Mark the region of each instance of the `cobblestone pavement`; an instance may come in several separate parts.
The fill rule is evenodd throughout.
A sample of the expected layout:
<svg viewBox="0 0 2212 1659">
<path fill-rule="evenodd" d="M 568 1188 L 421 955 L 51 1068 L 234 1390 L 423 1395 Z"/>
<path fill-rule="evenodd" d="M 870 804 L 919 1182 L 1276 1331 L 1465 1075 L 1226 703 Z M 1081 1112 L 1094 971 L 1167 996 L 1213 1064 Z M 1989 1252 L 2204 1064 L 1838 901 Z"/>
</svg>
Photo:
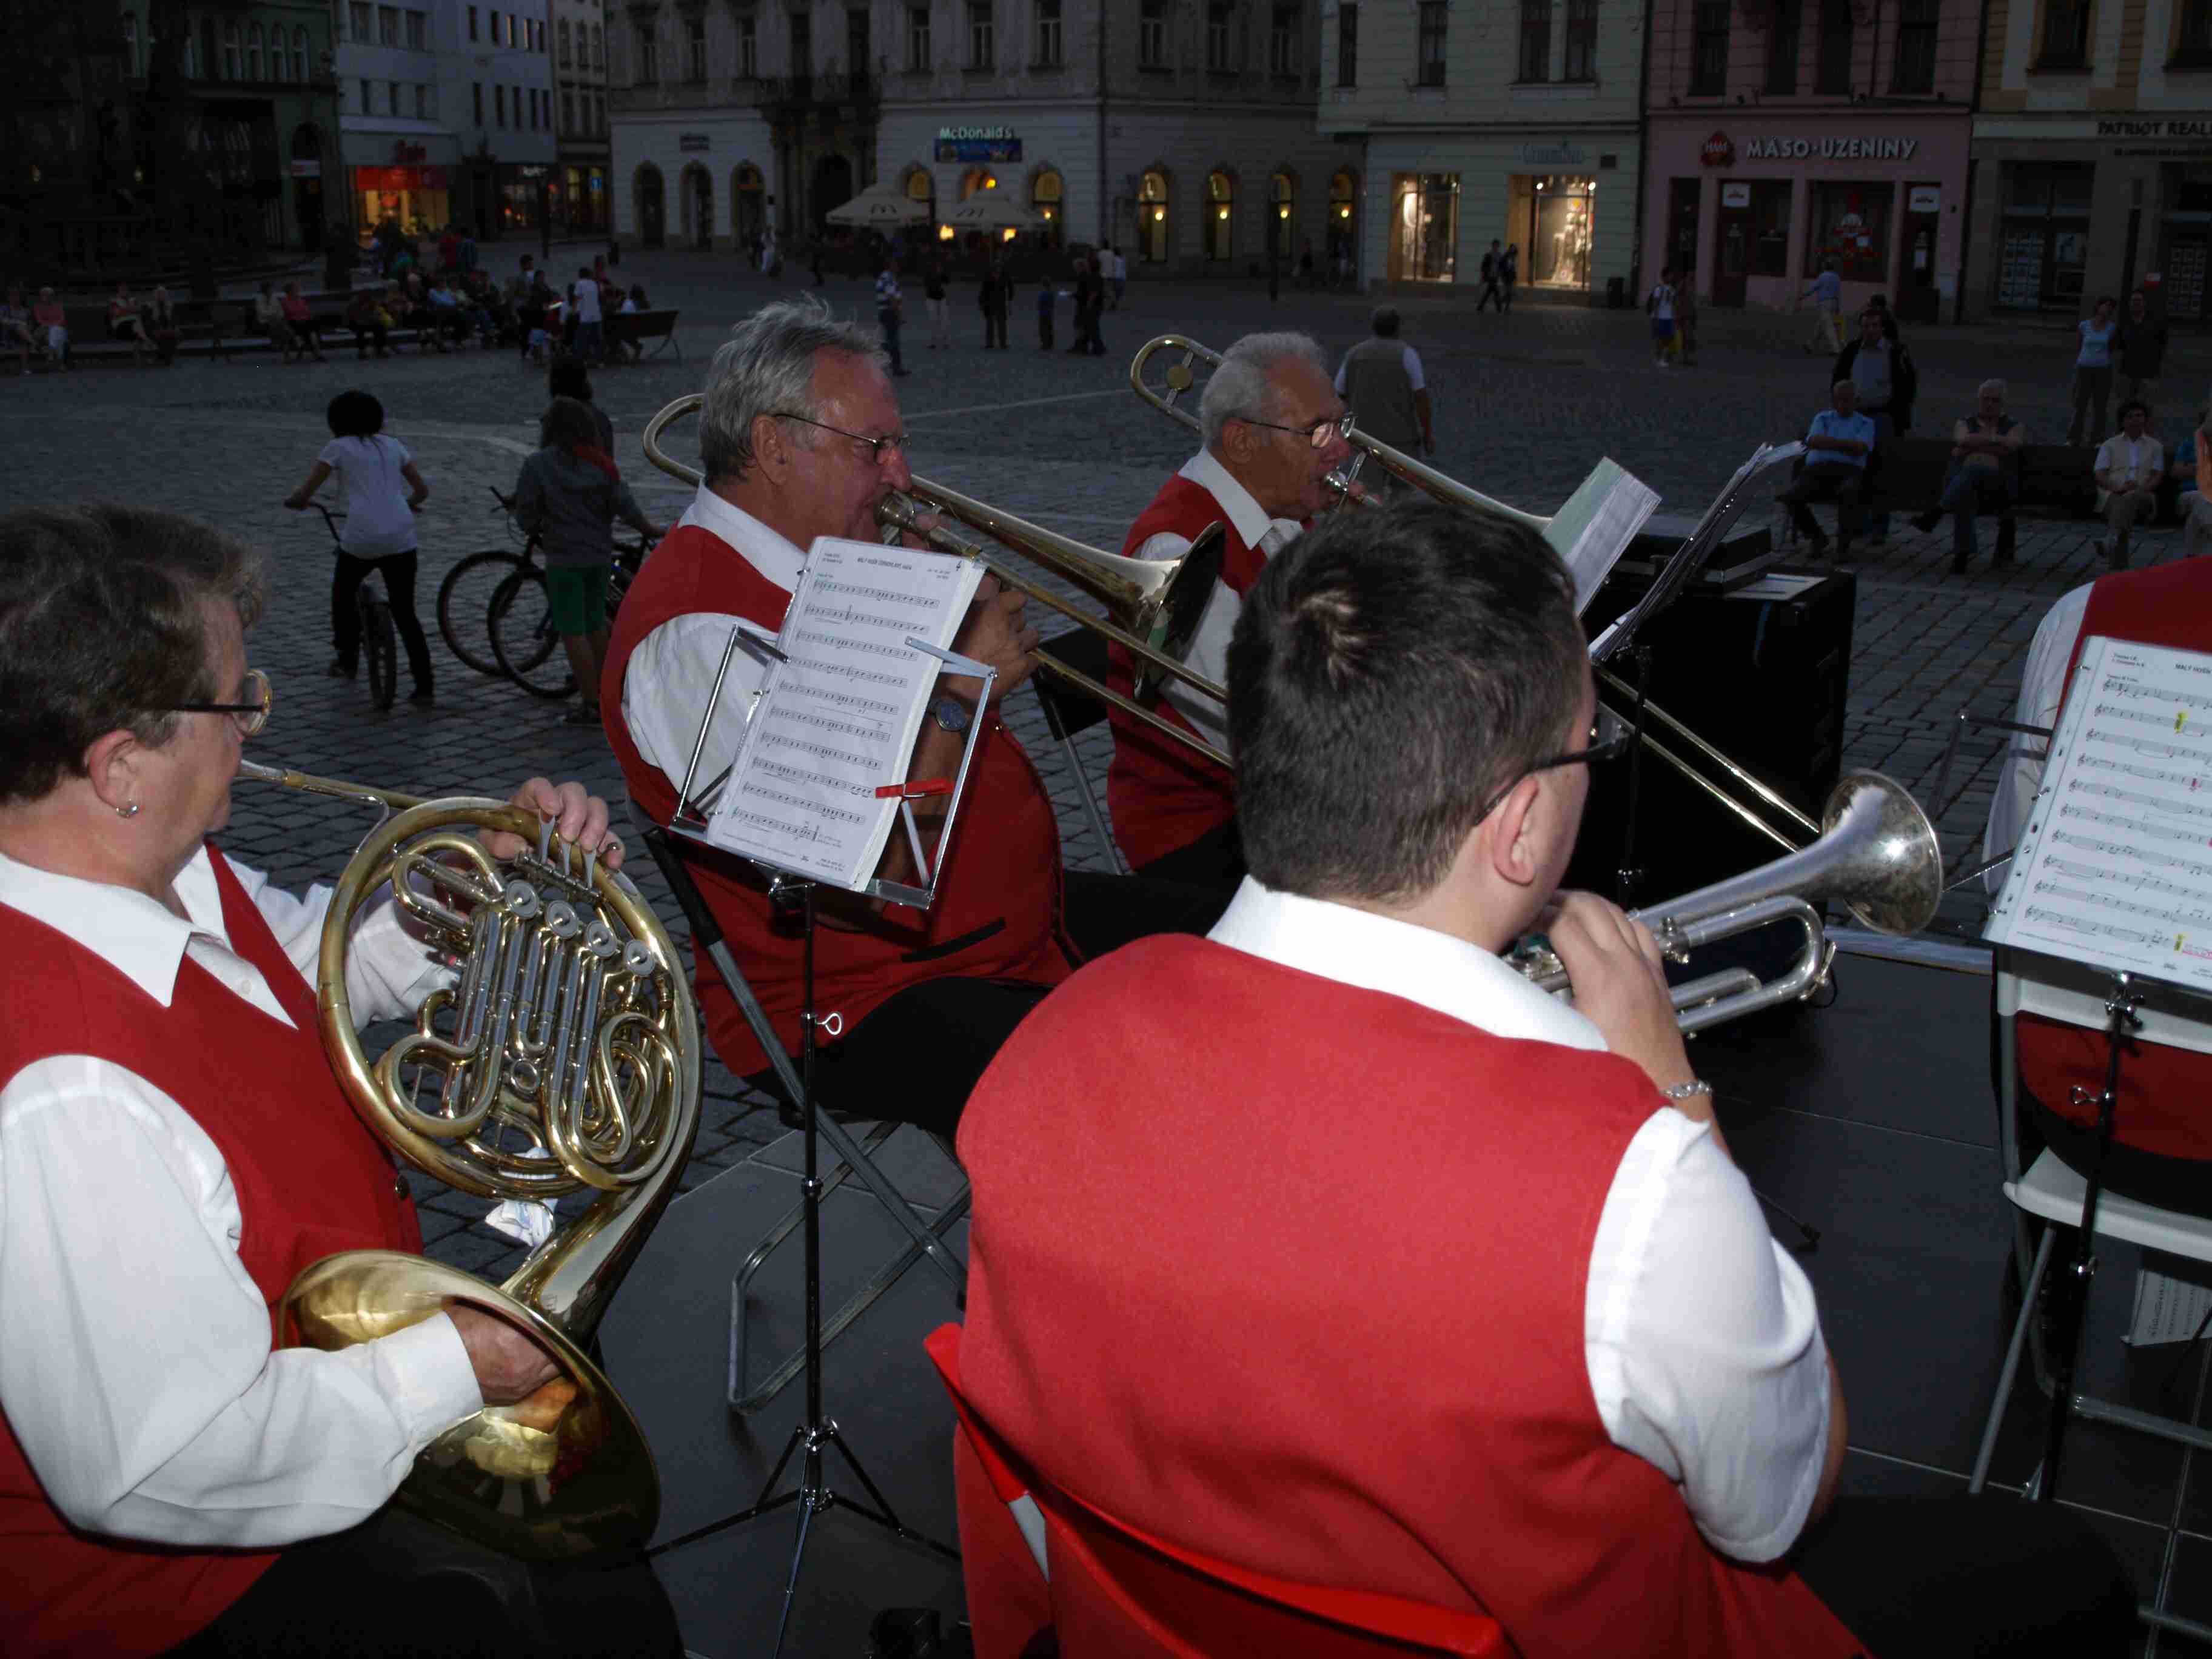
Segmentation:
<svg viewBox="0 0 2212 1659">
<path fill-rule="evenodd" d="M 114 364 L 0 384 L 0 504 L 108 499 L 166 507 L 222 522 L 270 553 L 273 603 L 251 647 L 279 689 L 276 714 L 253 749 L 259 757 L 414 792 L 505 791 L 530 774 L 578 777 L 617 797 L 621 779 L 597 732 L 561 725 L 564 708 L 472 674 L 440 646 L 437 706 L 372 714 L 362 685 L 325 678 L 328 538 L 319 519 L 280 509 L 325 441 L 324 404 L 347 386 L 374 390 L 434 491 L 423 514 L 420 611 L 428 622 L 441 578 L 467 552 L 512 544 L 487 491 L 511 487 L 543 404 L 542 378 L 511 354 L 470 350 L 364 362 L 337 349 L 327 365 L 283 366 L 269 354 L 141 371 Z M 1526 306 L 1504 319 L 1416 301 L 1401 304 L 1437 400 L 1441 468 L 1490 494 L 1537 512 L 1555 508 L 1601 455 L 1609 454 L 1662 492 L 1664 511 L 1698 512 L 1758 441 L 1795 436 L 1825 398 L 1822 367 L 1799 354 L 1800 319 L 1706 312 L 1698 368 L 1654 370 L 1640 313 Z M 971 287 L 953 289 L 951 348 L 932 350 L 918 303 L 903 340 L 910 376 L 901 390 L 916 471 L 1095 544 L 1117 549 L 1127 525 L 1193 446 L 1188 434 L 1139 404 L 1126 387 L 1129 356 L 1146 337 L 1176 331 L 1218 347 L 1255 326 L 1310 329 L 1334 356 L 1366 332 L 1366 301 L 1287 291 L 1273 308 L 1259 284 L 1139 284 L 1104 321 L 1109 356 L 1073 361 L 1036 349 L 1031 295 L 1017 296 L 1015 350 L 985 356 Z M 2096 574 L 2094 523 L 2024 521 L 2015 568 L 1949 576 L 1946 532 L 1923 538 L 1900 524 L 1892 546 L 1860 560 L 1845 763 L 1884 769 L 1926 799 L 1956 710 L 2008 713 L 2033 627 L 2055 598 Z M 599 374 L 599 399 L 617 426 L 619 461 L 653 514 L 672 519 L 689 492 L 645 464 L 637 435 L 652 412 L 697 384 L 719 336 L 773 292 L 797 292 L 705 255 L 632 256 L 621 274 L 683 312 L 680 352 Z M 2072 350 L 2063 326 L 1916 330 L 1924 431 L 1968 408 L 1984 374 L 2009 375 L 2014 410 L 2039 438 L 2060 434 Z M 334 873 L 366 823 L 331 802 L 241 786 L 226 844 L 295 888 Z M 772 1108 L 717 1069 L 689 1182 L 708 1179 L 781 1133 Z M 1008 708 L 1060 806 L 1070 866 L 1105 868 L 1110 857 L 1079 809 L 1074 781 L 1025 689 Z M 476 1270 L 503 1273 L 517 1253 L 471 1218 L 483 1207 L 423 1184 L 434 1252 Z M 1954 860 L 1978 851 L 1997 744 L 1972 740 L 1945 802 L 1930 802 Z M 2212 349 L 2192 337 L 2176 342 L 2165 384 L 2178 394 L 2168 440 L 2185 428 L 2179 398 L 2206 384 Z M 1102 726 L 1078 743 L 1085 770 L 1102 781 L 1110 741 Z M 2137 562 L 2179 556 L 2178 530 L 2139 537 Z M 841 311 L 866 307 L 862 284 L 844 281 L 820 290 Z M 1946 926 L 1976 932 L 1978 906 L 1956 895 Z M 678 919 L 653 871 L 635 872 L 672 921 Z"/>
</svg>

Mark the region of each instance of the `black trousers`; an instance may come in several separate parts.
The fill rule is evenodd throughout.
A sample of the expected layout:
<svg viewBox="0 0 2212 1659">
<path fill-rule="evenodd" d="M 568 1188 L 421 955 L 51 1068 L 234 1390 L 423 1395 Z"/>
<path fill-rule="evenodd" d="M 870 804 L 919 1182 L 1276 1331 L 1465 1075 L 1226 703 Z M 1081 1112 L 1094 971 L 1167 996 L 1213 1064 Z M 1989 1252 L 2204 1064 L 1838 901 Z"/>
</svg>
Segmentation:
<svg viewBox="0 0 2212 1659">
<path fill-rule="evenodd" d="M 1808 509 L 1811 502 L 1832 501 L 1838 504 L 1838 538 L 1847 544 L 1862 529 L 1864 473 L 1859 467 L 1831 464 L 1806 466 L 1797 480 L 1779 494 L 1778 499 L 1788 507 L 1794 526 L 1816 549 L 1826 545 L 1828 538 Z"/>
<path fill-rule="evenodd" d="M 375 558 L 361 558 L 343 551 L 337 553 L 331 596 L 331 615 L 334 645 L 338 663 L 350 674 L 358 665 L 360 620 L 355 600 L 356 592 L 372 570 L 382 574 L 396 629 L 404 646 L 416 689 L 422 691 L 433 688 L 434 676 L 427 639 L 415 610 L 414 597 L 418 554 L 412 551 Z"/>
<path fill-rule="evenodd" d="M 841 1037 L 817 1050 L 814 1088 L 820 1107 L 843 1115 L 905 1122 L 950 1138 L 975 1083 L 1008 1036 L 1047 994 L 1045 988 L 1027 983 L 950 975 L 908 988 L 883 1003 Z M 1070 937 L 1087 961 L 1146 936 L 1167 933 L 1205 933 L 1224 909 L 1229 894 L 1218 890 L 1143 878 L 1068 872 L 1066 880 L 1065 923 Z M 780 1098 L 782 1091 L 772 1070 L 748 1078 L 749 1084 Z"/>
<path fill-rule="evenodd" d="M 2075 1511 L 1997 1494 L 1957 1496 L 1844 1497 L 1800 1545 L 1790 1561 L 1807 1583 L 1876 1659 L 1966 1659 L 2002 1655 L 2008 1659 L 2103 1659 L 2129 1653 L 2136 1623 L 2136 1595 L 2112 1547 Z"/>
<path fill-rule="evenodd" d="M 586 1659 L 632 1655 L 680 1659 L 684 1650 L 674 1611 L 653 1571 L 641 1555 L 569 1564 L 526 1563 L 491 1552 L 389 1505 L 356 1528 L 290 1547 L 240 1600 L 198 1635 L 171 1650 L 167 1659 Z"/>
</svg>

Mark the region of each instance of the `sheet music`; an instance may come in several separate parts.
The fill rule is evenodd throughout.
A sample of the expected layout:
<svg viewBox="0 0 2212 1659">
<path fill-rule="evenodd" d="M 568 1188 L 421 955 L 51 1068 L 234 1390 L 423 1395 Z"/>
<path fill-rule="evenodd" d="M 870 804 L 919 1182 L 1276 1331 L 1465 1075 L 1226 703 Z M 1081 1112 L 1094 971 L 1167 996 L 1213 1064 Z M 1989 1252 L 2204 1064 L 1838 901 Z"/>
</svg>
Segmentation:
<svg viewBox="0 0 2212 1659">
<path fill-rule="evenodd" d="M 1608 458 L 1601 461 L 1546 526 L 1544 536 L 1574 574 L 1577 612 L 1582 611 L 1660 503 L 1658 494 Z"/>
<path fill-rule="evenodd" d="M 787 659 L 772 665 L 728 782 L 716 799 L 706 836 L 714 845 L 854 891 L 872 879 L 897 813 L 897 800 L 876 799 L 878 787 L 902 781 L 942 664 L 905 643 L 911 638 L 947 648 L 961 627 L 984 570 L 979 562 L 921 550 L 825 538 L 813 543 L 776 641 Z"/>
<path fill-rule="evenodd" d="M 2030 818 L 1985 933 L 1992 941 L 2212 992 L 2212 655 L 2094 636 L 2084 644 Z"/>
</svg>

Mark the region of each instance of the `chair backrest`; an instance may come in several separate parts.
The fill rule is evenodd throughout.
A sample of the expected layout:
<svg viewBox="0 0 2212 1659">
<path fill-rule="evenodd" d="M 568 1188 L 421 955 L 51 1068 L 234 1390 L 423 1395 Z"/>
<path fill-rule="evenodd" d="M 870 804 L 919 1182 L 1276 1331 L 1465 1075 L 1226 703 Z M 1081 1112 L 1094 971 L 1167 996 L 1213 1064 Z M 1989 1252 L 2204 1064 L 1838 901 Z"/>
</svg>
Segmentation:
<svg viewBox="0 0 2212 1659">
<path fill-rule="evenodd" d="M 948 1323 L 932 1334 L 926 1344 L 952 1399 L 962 1428 L 1001 1503 L 1032 1501 L 1042 1513 L 1054 1632 L 1063 1659 L 1218 1659 L 1225 1655 L 1267 1655 L 1272 1659 L 1372 1659 L 1382 1655 L 1444 1654 L 1468 1659 L 1501 1659 L 1510 1651 L 1497 1622 L 1486 1615 L 1442 1608 L 1387 1595 L 1302 1583 L 1260 1573 L 1158 1537 L 1038 1478 L 982 1422 L 959 1389 L 959 1326 Z"/>
<path fill-rule="evenodd" d="M 1044 672 L 1032 680 L 1055 738 L 1062 742 L 1107 718 L 1107 704 L 1053 675 Z M 1104 636 L 1080 627 L 1042 643 L 1042 651 L 1100 684 L 1106 684 L 1109 672 L 1108 645 Z"/>
</svg>

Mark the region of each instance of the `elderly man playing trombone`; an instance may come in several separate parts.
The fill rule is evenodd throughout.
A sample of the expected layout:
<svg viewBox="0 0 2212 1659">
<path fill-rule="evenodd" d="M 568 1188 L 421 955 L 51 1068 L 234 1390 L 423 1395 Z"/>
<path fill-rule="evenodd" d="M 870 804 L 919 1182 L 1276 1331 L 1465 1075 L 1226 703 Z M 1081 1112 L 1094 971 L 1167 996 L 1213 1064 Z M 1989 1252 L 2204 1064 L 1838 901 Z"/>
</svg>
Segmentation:
<svg viewBox="0 0 2212 1659">
<path fill-rule="evenodd" d="M 829 1109 L 951 1133 L 975 1078 L 1018 1021 L 1080 962 L 1147 933 L 1209 926 L 1224 896 L 1164 884 L 1063 872 L 1055 811 L 1023 748 L 1000 716 L 1003 697 L 1029 678 L 1038 633 L 1026 623 L 1024 596 L 986 579 L 955 647 L 1000 670 L 988 704 L 972 677 L 945 676 L 911 759 L 909 777 L 948 776 L 957 770 L 970 722 L 983 722 L 956 837 L 930 911 L 827 897 L 814 957 L 817 1007 L 842 1018 L 817 1029 L 817 1097 Z M 778 629 L 810 546 L 818 538 L 878 538 L 878 510 L 912 484 L 898 404 L 876 335 L 810 299 L 770 304 L 738 325 L 713 360 L 700 417 L 703 480 L 692 503 L 625 596 L 611 641 L 600 705 L 635 806 L 660 823 L 670 821 L 734 618 Z M 802 939 L 770 905 L 765 881 L 747 861 L 691 844 L 684 855 L 786 1050 L 796 1054 L 801 1036 Z M 732 1072 L 769 1084 L 771 1063 L 702 951 L 698 986 L 711 1042 Z M 710 781 L 732 764 L 765 665 L 742 650 L 732 657 L 717 720 L 705 736 L 696 777 Z M 903 850 L 893 848 L 884 875 L 906 876 Z"/>
<path fill-rule="evenodd" d="M 1626 745 L 1599 711 L 1568 572 L 1523 525 L 1420 501 L 1333 519 L 1271 562 L 1247 592 L 1229 653 L 1229 722 L 1249 876 L 1207 939 L 1148 939 L 1074 975 L 1016 1033 L 980 1084 L 959 1133 L 975 1198 L 961 1387 L 979 1413 L 1042 1479 L 1133 1526 L 1267 1576 L 1490 1614 L 1522 1656 L 1881 1656 L 2124 1652 L 2133 1605 L 2113 1556 L 2075 1516 L 1982 1498 L 1835 1498 L 1845 1449 L 1844 1404 L 1806 1274 L 1775 1243 L 1686 1054 L 1652 933 L 1602 899 L 1559 891 L 1595 765 Z M 1033 1632 L 1040 1588 L 1010 1511 L 963 1484 L 962 1529 L 979 1651 L 1017 1651 Z M 1539 990 L 1500 955 L 1539 924 L 1571 973 L 1572 1006 Z"/>
<path fill-rule="evenodd" d="M 1248 334 L 1224 351 L 1199 398 L 1202 448 L 1166 483 L 1127 535 L 1123 554 L 1146 560 L 1180 559 L 1205 529 L 1218 522 L 1226 530 L 1221 573 L 1185 661 L 1216 683 L 1224 680 L 1229 641 L 1247 592 L 1267 561 L 1337 497 L 1328 478 L 1350 459 L 1352 420 L 1316 342 L 1303 333 Z M 1112 717 L 1116 746 L 1109 775 L 1109 801 L 1116 841 L 1139 874 L 1232 888 L 1244 869 L 1235 825 L 1235 782 L 1226 770 L 1117 712 Z M 1224 743 L 1225 715 L 1218 703 L 1186 688 L 1171 686 L 1163 694 L 1166 714 L 1219 748 Z M 1116 647 L 1110 684 L 1126 696 L 1133 683 L 1132 664 Z"/>
</svg>

